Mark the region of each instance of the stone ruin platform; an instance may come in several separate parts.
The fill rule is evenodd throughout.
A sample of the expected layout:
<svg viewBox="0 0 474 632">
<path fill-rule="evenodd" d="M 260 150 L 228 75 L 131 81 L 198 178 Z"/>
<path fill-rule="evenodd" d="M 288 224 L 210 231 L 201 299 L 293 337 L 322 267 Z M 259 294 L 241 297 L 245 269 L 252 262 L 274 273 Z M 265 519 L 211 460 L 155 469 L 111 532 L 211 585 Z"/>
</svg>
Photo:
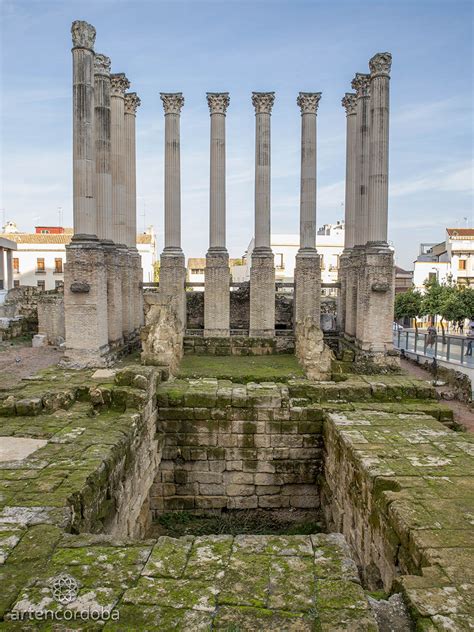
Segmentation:
<svg viewBox="0 0 474 632">
<path fill-rule="evenodd" d="M 234 630 L 378 630 L 367 590 L 402 594 L 417 630 L 472 630 L 474 569 L 474 437 L 454 430 L 451 412 L 436 401 L 431 385 L 403 376 L 349 376 L 344 381 L 318 384 L 299 378 L 277 383 L 234 382 L 209 378 L 164 381 L 161 370 L 132 364 L 94 380 L 90 371 L 49 370 L 14 391 L 0 393 L 0 436 L 46 441 L 25 458 L 0 463 L 1 629 L 51 629 L 51 622 L 20 622 L 18 617 L 32 606 L 59 611 L 98 607 L 120 611 L 120 620 L 69 624 L 66 628 L 123 630 L 136 628 L 155 630 L 221 629 Z M 175 509 L 192 499 L 194 512 L 218 498 L 224 484 L 224 497 L 269 507 L 276 503 L 306 503 L 320 508 L 332 533 L 306 536 L 193 536 L 148 540 L 152 505 L 172 496 Z M 67 573 L 77 584 L 78 596 L 66 606 L 51 599 L 52 579 Z"/>
</svg>

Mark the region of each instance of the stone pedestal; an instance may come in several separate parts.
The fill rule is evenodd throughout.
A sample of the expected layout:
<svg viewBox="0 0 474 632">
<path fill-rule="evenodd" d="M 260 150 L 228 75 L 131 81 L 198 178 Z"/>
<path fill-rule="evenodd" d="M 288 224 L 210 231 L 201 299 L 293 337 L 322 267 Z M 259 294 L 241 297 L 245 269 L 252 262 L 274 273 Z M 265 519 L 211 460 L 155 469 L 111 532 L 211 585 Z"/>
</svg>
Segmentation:
<svg viewBox="0 0 474 632">
<path fill-rule="evenodd" d="M 162 254 L 160 261 L 160 293 L 164 298 L 167 297 L 171 302 L 171 307 L 175 312 L 177 320 L 180 324 L 182 330 L 186 329 L 186 294 L 185 289 L 186 277 L 185 258 L 183 254 L 172 255 Z"/>
<path fill-rule="evenodd" d="M 122 273 L 121 260 L 119 252 L 113 243 L 109 242 L 104 245 L 104 250 L 107 280 L 107 298 L 108 330 L 109 344 L 111 351 L 119 349 L 123 346 L 122 310 Z"/>
<path fill-rule="evenodd" d="M 354 339 L 356 334 L 357 322 L 357 301 L 358 281 L 359 271 L 358 260 L 360 253 L 360 248 L 353 248 L 348 256 L 344 274 L 345 278 L 345 299 L 344 308 L 345 306 L 344 317 L 345 335 L 350 339 Z"/>
<path fill-rule="evenodd" d="M 143 278 L 143 271 L 141 265 L 141 258 L 136 248 L 131 248 L 129 258 L 132 274 L 132 291 L 131 295 L 133 303 L 132 304 L 132 324 L 134 330 L 139 330 L 144 324 L 143 288 L 142 286 Z"/>
<path fill-rule="evenodd" d="M 77 368 L 103 366 L 107 366 L 109 349 L 108 338 L 107 293 L 107 272 L 103 247 L 98 240 L 81 241 L 76 240 L 66 247 L 66 262 L 64 270 L 64 288 L 66 351 L 65 363 L 69 366 Z"/>
<path fill-rule="evenodd" d="M 305 319 L 310 318 L 319 326 L 320 320 L 321 290 L 321 274 L 320 257 L 314 249 L 314 252 L 305 253 L 301 251 L 296 255 L 295 276 L 294 318 L 295 324 L 302 323 Z"/>
<path fill-rule="evenodd" d="M 357 325 L 356 337 L 361 356 L 379 365 L 387 364 L 392 365 L 396 360 L 396 354 L 393 354 L 393 335 L 392 331 L 394 299 L 395 276 L 393 251 L 388 248 L 374 248 L 365 248 L 364 253 L 360 255 L 358 268 L 359 280 L 358 284 Z"/>
<path fill-rule="evenodd" d="M 252 254 L 250 276 L 250 328 L 249 335 L 252 337 L 273 337 L 275 333 L 275 280 L 274 257 L 272 252 L 254 250 Z"/>
<path fill-rule="evenodd" d="M 133 271 L 131 265 L 130 257 L 128 248 L 120 244 L 117 248 L 119 254 L 120 266 L 121 287 L 122 299 L 122 331 L 124 343 L 128 344 L 133 329 L 132 320 L 133 307 L 132 300 L 132 279 Z"/>
<path fill-rule="evenodd" d="M 229 257 L 227 251 L 215 251 L 209 250 L 206 256 L 205 281 L 204 308 L 204 336 L 209 337 L 222 337 L 230 335 L 230 280 Z"/>
</svg>

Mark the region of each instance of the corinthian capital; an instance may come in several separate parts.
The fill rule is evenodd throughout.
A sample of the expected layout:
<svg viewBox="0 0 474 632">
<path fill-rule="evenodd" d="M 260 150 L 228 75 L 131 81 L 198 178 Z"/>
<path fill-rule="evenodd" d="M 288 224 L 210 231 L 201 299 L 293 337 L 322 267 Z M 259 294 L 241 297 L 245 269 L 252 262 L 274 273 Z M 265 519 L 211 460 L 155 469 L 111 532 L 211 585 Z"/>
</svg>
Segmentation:
<svg viewBox="0 0 474 632">
<path fill-rule="evenodd" d="M 177 93 L 160 93 L 160 97 L 163 103 L 165 115 L 172 114 L 180 115 L 181 109 L 184 104 L 184 98 L 181 92 Z"/>
<path fill-rule="evenodd" d="M 118 97 L 124 97 L 125 91 L 130 87 L 130 83 L 125 74 L 123 73 L 116 73 L 110 75 L 111 79 L 111 96 Z"/>
<path fill-rule="evenodd" d="M 99 74 L 109 76 L 110 74 L 111 62 L 110 58 L 102 54 L 96 54 L 94 61 L 94 70 L 95 74 Z"/>
<path fill-rule="evenodd" d="M 383 53 L 378 53 L 371 58 L 369 62 L 369 66 L 371 73 L 371 77 L 380 76 L 389 76 L 391 68 L 392 59 L 392 55 L 388 51 Z"/>
<path fill-rule="evenodd" d="M 223 93 L 206 93 L 207 100 L 209 108 L 211 114 L 221 114 L 225 115 L 230 102 L 229 92 Z"/>
<path fill-rule="evenodd" d="M 275 98 L 275 92 L 252 92 L 252 103 L 255 109 L 256 114 L 264 113 L 271 114 L 271 113 Z"/>
<path fill-rule="evenodd" d="M 317 114 L 319 103 L 321 96 L 322 92 L 312 93 L 304 92 L 300 92 L 297 98 L 297 104 L 301 110 L 301 114 Z"/>
<path fill-rule="evenodd" d="M 370 74 L 357 73 L 351 83 L 352 88 L 357 91 L 357 98 L 364 97 L 370 97 Z"/>
<path fill-rule="evenodd" d="M 346 93 L 341 102 L 346 111 L 347 116 L 351 115 L 356 114 L 357 94 L 353 93 Z"/>
<path fill-rule="evenodd" d="M 72 23 L 71 29 L 73 48 L 84 48 L 93 50 L 96 34 L 95 27 L 84 21 L 77 20 Z"/>
<path fill-rule="evenodd" d="M 136 115 L 137 108 L 141 105 L 141 99 L 137 96 L 136 92 L 125 93 L 124 113 L 127 114 Z"/>
</svg>

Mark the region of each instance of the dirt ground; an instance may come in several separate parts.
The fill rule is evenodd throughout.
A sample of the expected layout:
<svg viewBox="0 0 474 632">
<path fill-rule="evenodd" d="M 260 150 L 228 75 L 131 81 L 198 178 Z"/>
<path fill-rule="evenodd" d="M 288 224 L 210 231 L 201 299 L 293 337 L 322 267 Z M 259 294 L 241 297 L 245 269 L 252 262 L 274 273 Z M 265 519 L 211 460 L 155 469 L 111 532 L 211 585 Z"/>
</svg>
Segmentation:
<svg viewBox="0 0 474 632">
<path fill-rule="evenodd" d="M 32 376 L 40 370 L 47 368 L 58 363 L 63 356 L 63 352 L 51 347 L 39 348 L 31 348 L 31 340 L 22 340 L 21 342 L 15 341 L 10 341 L 0 342 L 0 390 L 11 388 L 15 386 L 25 377 Z"/>
<path fill-rule="evenodd" d="M 474 432 L 474 412 L 471 405 L 455 400 L 446 400 L 442 399 L 443 403 L 453 411 L 455 420 L 459 424 L 465 427 L 468 432 Z M 433 381 L 433 375 L 425 369 L 407 360 L 402 358 L 401 363 L 402 368 L 415 377 L 425 380 Z M 436 388 L 437 392 L 441 395 L 447 388 L 441 386 Z"/>
</svg>

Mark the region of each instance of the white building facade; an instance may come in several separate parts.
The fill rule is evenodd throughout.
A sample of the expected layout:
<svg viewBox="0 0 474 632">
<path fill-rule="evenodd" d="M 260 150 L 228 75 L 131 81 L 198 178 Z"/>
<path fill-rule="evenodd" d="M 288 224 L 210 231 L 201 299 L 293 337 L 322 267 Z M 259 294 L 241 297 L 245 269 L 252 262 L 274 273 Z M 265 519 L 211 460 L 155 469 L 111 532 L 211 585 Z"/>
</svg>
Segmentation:
<svg viewBox="0 0 474 632">
<path fill-rule="evenodd" d="M 423 290 L 425 281 L 435 279 L 442 283 L 450 281 L 458 285 L 474 286 L 474 229 L 468 228 L 447 228 L 445 241 L 438 244 L 420 244 L 420 253 L 414 264 L 414 275 L 413 282 L 416 289 Z"/>
<path fill-rule="evenodd" d="M 32 286 L 51 291 L 64 283 L 64 264 L 66 260 L 66 245 L 70 243 L 73 234 L 72 229 L 57 227 L 51 227 L 51 231 L 46 227 L 37 228 L 35 233 L 25 233 L 18 231 L 14 222 L 9 222 L 0 236 L 8 239 L 16 243 L 16 250 L 13 257 L 13 287 Z M 154 278 L 154 265 L 156 261 L 156 236 L 152 226 L 144 233 L 137 235 L 137 249 L 141 257 L 143 272 L 143 282 L 152 282 Z"/>
</svg>

